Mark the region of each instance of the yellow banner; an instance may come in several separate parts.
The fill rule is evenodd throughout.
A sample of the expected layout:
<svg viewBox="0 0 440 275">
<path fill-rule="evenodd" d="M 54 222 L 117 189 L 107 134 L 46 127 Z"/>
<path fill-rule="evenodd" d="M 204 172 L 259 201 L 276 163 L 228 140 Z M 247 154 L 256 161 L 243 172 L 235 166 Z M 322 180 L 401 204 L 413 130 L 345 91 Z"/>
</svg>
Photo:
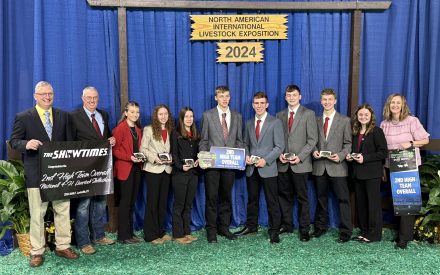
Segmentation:
<svg viewBox="0 0 440 275">
<path fill-rule="evenodd" d="M 218 47 L 217 51 L 219 55 L 216 62 L 263 62 L 263 55 L 262 51 L 264 50 L 262 42 L 217 42 Z"/>
<path fill-rule="evenodd" d="M 191 15 L 192 25 L 191 40 L 246 40 L 269 39 L 287 39 L 287 15 L 269 15 Z"/>
</svg>

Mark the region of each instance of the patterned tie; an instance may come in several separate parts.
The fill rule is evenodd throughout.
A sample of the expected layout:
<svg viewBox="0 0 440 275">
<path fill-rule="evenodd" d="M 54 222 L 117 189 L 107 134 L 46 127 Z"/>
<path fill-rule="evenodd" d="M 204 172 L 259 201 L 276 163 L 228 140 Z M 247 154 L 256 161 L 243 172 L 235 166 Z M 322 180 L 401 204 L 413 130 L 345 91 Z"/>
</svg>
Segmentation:
<svg viewBox="0 0 440 275">
<path fill-rule="evenodd" d="M 255 130 L 256 139 L 257 141 L 259 140 L 260 130 L 260 126 L 261 120 L 259 119 L 258 118 L 257 123 Z"/>
<path fill-rule="evenodd" d="M 93 127 L 94 127 L 100 138 L 104 138 L 103 137 L 101 133 L 101 131 L 97 122 L 95 118 L 95 114 L 93 112 L 91 115 Z"/>
<path fill-rule="evenodd" d="M 44 127 L 50 140 L 52 139 L 52 124 L 50 118 L 50 113 L 49 111 L 45 111 L 45 120 Z"/>
<path fill-rule="evenodd" d="M 221 124 L 223 132 L 223 135 L 225 140 L 225 142 L 228 136 L 228 131 L 226 119 L 226 115 L 227 115 L 226 113 L 222 113 L 222 119 Z"/>
<path fill-rule="evenodd" d="M 326 139 L 327 137 L 327 133 L 328 125 L 329 117 L 325 117 L 325 122 L 323 126 L 323 129 L 324 133 Z"/>
<path fill-rule="evenodd" d="M 293 120 L 294 112 L 292 111 L 291 110 L 288 122 L 289 133 L 290 132 L 293 124 Z"/>
</svg>

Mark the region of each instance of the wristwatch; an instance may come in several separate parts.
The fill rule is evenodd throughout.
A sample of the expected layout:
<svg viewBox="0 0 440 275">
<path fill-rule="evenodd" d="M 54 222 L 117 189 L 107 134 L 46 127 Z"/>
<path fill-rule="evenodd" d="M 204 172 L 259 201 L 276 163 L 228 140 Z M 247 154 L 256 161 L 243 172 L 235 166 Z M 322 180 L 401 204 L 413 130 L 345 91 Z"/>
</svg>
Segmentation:
<svg viewBox="0 0 440 275">
<path fill-rule="evenodd" d="M 412 140 L 410 141 L 411 147 L 414 147 L 414 142 Z"/>
</svg>

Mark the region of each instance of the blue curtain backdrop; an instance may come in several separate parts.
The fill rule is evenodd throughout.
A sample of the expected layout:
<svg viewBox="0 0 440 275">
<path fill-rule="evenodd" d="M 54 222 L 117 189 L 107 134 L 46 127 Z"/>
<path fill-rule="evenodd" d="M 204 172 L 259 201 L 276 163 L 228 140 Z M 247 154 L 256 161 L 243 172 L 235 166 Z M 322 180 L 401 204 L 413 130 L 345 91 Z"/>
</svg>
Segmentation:
<svg viewBox="0 0 440 275">
<path fill-rule="evenodd" d="M 264 63 L 216 63 L 216 42 L 190 41 L 190 14 L 218 14 L 218 11 L 128 10 L 127 14 L 128 61 L 129 71 L 129 98 L 140 102 L 143 124 L 148 125 L 154 106 L 160 103 L 168 104 L 174 116 L 182 106 L 192 106 L 199 124 L 202 112 L 215 106 L 213 94 L 216 85 L 228 85 L 231 90 L 231 108 L 242 113 L 245 121 L 253 116 L 251 101 L 254 92 L 262 90 L 268 93 L 270 105 L 269 111 L 272 115 L 286 107 L 283 94 L 286 85 L 294 83 L 302 87 L 302 103 L 320 114 L 319 91 L 326 87 L 334 88 L 338 94 L 337 108 L 342 114 L 347 114 L 351 12 L 281 12 L 288 15 L 288 40 L 264 41 Z M 6 0 L 0 3 L 0 64 L 2 71 L 0 78 L 2 103 L 0 135 L 3 141 L 10 136 L 14 114 L 34 105 L 33 88 L 39 80 L 47 80 L 53 84 L 55 91 L 55 106 L 70 111 L 81 105 L 81 90 L 88 85 L 96 86 L 100 93 L 100 107 L 110 113 L 112 127 L 120 115 L 117 13 L 115 9 L 90 8 L 85 0 L 46 1 Z M 393 0 L 390 10 L 365 13 L 362 18 L 361 73 L 359 103 L 368 102 L 372 104 L 380 121 L 384 101 L 391 92 L 401 92 L 408 97 L 412 112 L 419 117 L 433 138 L 440 138 L 439 119 L 432 111 L 440 104 L 438 92 L 440 88 L 439 50 L 440 0 L 424 1 Z M 237 173 L 234 189 L 233 226 L 244 224 L 246 215 L 246 185 L 243 173 Z M 204 226 L 204 181 L 201 177 L 193 213 L 194 228 Z M 146 191 L 143 185 L 137 204 L 136 223 L 138 227 L 142 225 Z M 331 198 L 330 222 L 333 227 L 338 225 L 337 206 Z M 263 196 L 260 203 L 260 224 L 268 224 Z M 315 204 L 314 185 L 310 182 L 310 200 Z M 5 146 L 0 146 L 0 158 L 6 158 Z M 227 11 L 233 15 L 243 11 Z"/>
</svg>

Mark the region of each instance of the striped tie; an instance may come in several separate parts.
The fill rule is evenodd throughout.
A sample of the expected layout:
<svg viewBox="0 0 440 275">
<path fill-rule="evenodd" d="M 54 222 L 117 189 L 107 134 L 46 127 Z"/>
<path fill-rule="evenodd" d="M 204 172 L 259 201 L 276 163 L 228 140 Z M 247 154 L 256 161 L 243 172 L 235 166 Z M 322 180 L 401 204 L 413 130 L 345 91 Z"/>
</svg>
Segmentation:
<svg viewBox="0 0 440 275">
<path fill-rule="evenodd" d="M 49 111 L 45 111 L 45 118 L 44 127 L 47 133 L 50 140 L 52 139 L 52 124 L 50 118 L 50 113 Z"/>
</svg>

